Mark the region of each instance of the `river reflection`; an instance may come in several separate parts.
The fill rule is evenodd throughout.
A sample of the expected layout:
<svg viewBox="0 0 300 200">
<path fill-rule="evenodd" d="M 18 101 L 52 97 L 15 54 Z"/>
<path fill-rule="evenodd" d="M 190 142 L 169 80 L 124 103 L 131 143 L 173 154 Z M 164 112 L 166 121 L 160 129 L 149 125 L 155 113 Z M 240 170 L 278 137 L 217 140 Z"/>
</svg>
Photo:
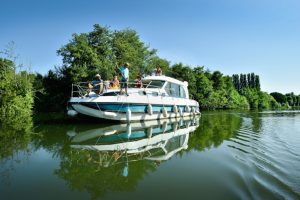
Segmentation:
<svg viewBox="0 0 300 200">
<path fill-rule="evenodd" d="M 189 134 L 194 131 L 199 125 L 199 118 L 188 118 L 179 120 L 151 121 L 141 123 L 121 124 L 89 129 L 81 131 L 72 130 L 66 131 L 70 141 L 70 149 L 67 154 L 61 160 L 60 169 L 55 170 L 55 174 L 67 181 L 70 186 L 79 190 L 86 190 L 91 194 L 93 198 L 101 196 L 109 191 L 133 191 L 140 179 L 150 172 L 155 170 L 161 163 L 169 159 L 177 153 L 188 147 Z"/>
<path fill-rule="evenodd" d="M 234 112 L 205 112 L 200 118 L 192 118 L 173 120 L 154 121 L 126 124 L 106 124 L 102 123 L 82 124 L 75 123 L 54 125 L 38 124 L 28 129 L 23 134 L 10 130 L 0 129 L 1 146 L 0 151 L 0 199 L 150 199 L 198 199 L 199 197 L 209 199 L 296 199 L 300 197 L 300 177 L 298 172 L 300 163 L 299 147 L 300 137 L 300 112 Z"/>
<path fill-rule="evenodd" d="M 187 149 L 188 145 L 189 133 L 194 132 L 199 125 L 199 117 L 195 117 L 191 119 L 189 118 L 177 120 L 149 121 L 141 123 L 122 124 L 109 126 L 80 132 L 67 132 L 71 139 L 71 147 L 74 149 L 92 150 L 97 151 L 98 155 L 104 155 L 96 160 L 102 160 L 101 165 L 107 167 L 113 164 L 118 164 L 118 161 L 126 159 L 126 164 L 132 160 L 135 161 L 138 159 L 152 160 L 157 162 L 167 160 L 175 154 L 183 149 Z"/>
</svg>

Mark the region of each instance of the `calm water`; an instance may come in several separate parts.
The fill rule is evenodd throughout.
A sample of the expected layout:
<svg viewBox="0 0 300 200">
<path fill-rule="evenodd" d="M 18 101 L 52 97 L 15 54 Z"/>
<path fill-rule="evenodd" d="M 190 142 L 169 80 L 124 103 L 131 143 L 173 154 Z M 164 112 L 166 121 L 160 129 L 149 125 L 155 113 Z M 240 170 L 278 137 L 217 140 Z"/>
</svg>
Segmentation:
<svg viewBox="0 0 300 200">
<path fill-rule="evenodd" d="M 232 112 L 204 112 L 201 118 L 187 119 L 176 121 L 167 121 L 125 124 L 95 124 L 41 125 L 35 126 L 27 133 L 22 134 L 12 130 L 0 130 L 0 199 L 176 199 L 300 199 L 300 112 L 296 111 L 276 112 L 258 112 L 248 113 Z"/>
</svg>

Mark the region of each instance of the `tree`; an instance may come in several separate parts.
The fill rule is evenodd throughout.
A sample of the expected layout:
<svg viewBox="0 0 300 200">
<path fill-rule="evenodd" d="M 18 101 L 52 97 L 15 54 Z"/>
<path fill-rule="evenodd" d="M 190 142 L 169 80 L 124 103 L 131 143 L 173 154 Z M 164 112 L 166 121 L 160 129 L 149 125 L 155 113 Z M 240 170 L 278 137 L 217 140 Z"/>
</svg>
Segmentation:
<svg viewBox="0 0 300 200">
<path fill-rule="evenodd" d="M 240 84 L 239 75 L 238 74 L 234 74 L 232 77 L 234 86 L 237 91 L 241 90 L 240 89 Z"/>
<path fill-rule="evenodd" d="M 287 100 L 286 96 L 278 92 L 277 92 L 270 93 L 271 97 L 272 95 L 274 99 L 279 103 L 283 104 L 287 103 Z"/>
<path fill-rule="evenodd" d="M 170 70 L 170 62 L 165 59 L 160 58 L 157 56 L 153 56 L 155 57 L 150 58 L 147 65 L 143 70 L 144 70 L 143 74 L 145 75 L 152 74 L 152 73 L 157 66 L 159 66 L 162 70 L 163 74 L 168 75 L 171 73 Z"/>
<path fill-rule="evenodd" d="M 39 104 L 50 105 L 45 109 L 53 111 L 60 111 L 64 109 L 70 93 L 71 91 L 71 84 L 77 82 L 84 82 L 89 81 L 94 78 L 95 74 L 101 74 L 103 80 L 110 80 L 114 74 L 119 74 L 119 71 L 115 71 L 115 64 L 123 65 L 125 62 L 129 62 L 130 79 L 134 80 L 137 74 L 145 74 L 151 72 L 157 65 L 161 65 L 166 72 L 169 66 L 169 62 L 158 57 L 155 49 L 151 49 L 141 41 L 136 31 L 129 29 L 118 31 L 113 31 L 106 27 L 101 27 L 100 25 L 96 24 L 91 32 L 78 34 L 73 34 L 71 40 L 57 51 L 58 55 L 62 56 L 63 60 L 63 66 L 59 67 L 54 70 L 50 70 L 48 74 L 42 80 L 45 88 L 44 93 L 44 98 L 42 97 L 42 101 L 38 100 Z M 39 106 L 35 106 L 36 108 L 45 110 Z"/>
<path fill-rule="evenodd" d="M 181 63 L 176 63 L 178 64 L 174 64 L 169 71 L 169 74 L 170 76 L 182 81 L 188 81 L 188 86 L 190 97 L 195 97 L 196 93 L 196 79 L 193 71 L 191 67 L 187 66 L 185 66 Z"/>
<path fill-rule="evenodd" d="M 152 49 L 148 49 L 150 48 L 144 44 L 140 39 L 136 31 L 129 29 L 125 29 L 127 30 L 119 31 L 114 31 L 113 35 L 112 36 L 112 48 L 117 61 L 122 64 L 126 63 L 124 62 L 128 62 L 131 64 L 130 69 L 131 76 L 135 78 L 137 74 L 140 74 L 149 73 L 149 66 L 148 66 L 150 61 L 153 61 L 153 59 L 156 55 L 156 50 Z"/>
<path fill-rule="evenodd" d="M 224 75 L 219 71 L 214 71 L 212 74 L 211 79 L 213 82 L 213 87 L 215 90 L 219 90 L 223 88 L 224 86 L 224 82 L 222 76 Z"/>
<path fill-rule="evenodd" d="M 209 109 L 210 108 L 210 104 L 209 100 L 211 97 L 213 90 L 213 85 L 212 81 L 209 80 L 205 74 L 203 65 L 202 67 L 198 67 L 194 68 L 193 73 L 195 76 L 196 81 L 196 85 L 194 94 L 194 98 L 198 101 L 199 101 L 200 106 L 203 108 Z"/>
<path fill-rule="evenodd" d="M 260 85 L 260 79 L 258 75 L 255 75 L 255 87 L 259 92 L 261 90 Z"/>
<path fill-rule="evenodd" d="M 251 73 L 250 78 L 251 81 L 250 88 L 256 88 L 255 81 L 255 74 L 253 73 Z"/>
<path fill-rule="evenodd" d="M 4 126 L 8 126 L 13 127 L 17 130 L 21 130 L 29 124 L 31 123 L 31 116 L 32 112 L 31 110 L 33 103 L 33 98 L 32 81 L 31 77 L 26 71 L 22 71 L 17 73 L 15 69 L 16 68 L 14 62 L 10 60 L 0 58 L 0 121 Z"/>
<path fill-rule="evenodd" d="M 294 106 L 294 97 L 293 99 L 294 93 L 293 92 L 291 93 L 289 93 L 285 95 L 287 99 L 288 105 L 290 106 Z"/>
<path fill-rule="evenodd" d="M 60 70 L 60 72 L 66 79 L 70 79 L 70 84 L 73 82 L 79 82 L 88 80 L 92 78 L 95 74 L 100 73 L 104 79 L 109 78 L 114 74 L 112 69 L 116 61 L 112 47 L 112 35 L 107 27 L 105 28 L 98 25 L 94 25 L 94 30 L 89 33 L 73 34 L 72 40 L 57 51 L 58 54 L 63 57 L 63 66 Z"/>
<path fill-rule="evenodd" d="M 247 87 L 250 88 L 251 88 L 251 84 L 252 86 L 251 81 L 251 75 L 249 72 L 247 75 Z"/>
</svg>

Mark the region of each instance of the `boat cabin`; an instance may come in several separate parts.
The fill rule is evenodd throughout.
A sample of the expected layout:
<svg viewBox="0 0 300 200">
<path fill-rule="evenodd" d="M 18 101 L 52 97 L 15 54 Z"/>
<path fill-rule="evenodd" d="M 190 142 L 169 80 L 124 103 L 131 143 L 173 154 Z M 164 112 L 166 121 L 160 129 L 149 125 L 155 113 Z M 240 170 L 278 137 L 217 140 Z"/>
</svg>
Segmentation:
<svg viewBox="0 0 300 200">
<path fill-rule="evenodd" d="M 188 88 L 188 82 L 185 81 L 183 82 L 170 77 L 164 76 L 148 76 L 143 79 L 143 82 L 145 86 L 145 88 L 156 88 L 161 89 L 165 91 L 165 95 L 173 97 L 182 98 L 189 98 Z"/>
</svg>

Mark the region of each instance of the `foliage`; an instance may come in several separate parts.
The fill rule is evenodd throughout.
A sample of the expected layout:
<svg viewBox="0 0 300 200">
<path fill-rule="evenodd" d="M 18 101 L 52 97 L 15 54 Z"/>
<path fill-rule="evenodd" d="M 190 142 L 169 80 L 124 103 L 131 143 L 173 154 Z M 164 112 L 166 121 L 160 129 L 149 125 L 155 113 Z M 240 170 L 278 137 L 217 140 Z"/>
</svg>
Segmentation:
<svg viewBox="0 0 300 200">
<path fill-rule="evenodd" d="M 256 89 L 248 88 L 243 88 L 245 89 L 241 90 L 241 94 L 246 97 L 249 103 L 251 109 L 266 109 L 279 108 L 280 106 L 272 96 L 265 92 L 259 91 L 255 88 Z"/>
<path fill-rule="evenodd" d="M 272 95 L 274 99 L 279 103 L 283 104 L 287 103 L 287 100 L 286 96 L 278 92 L 277 92 L 270 93 L 271 97 Z"/>
<path fill-rule="evenodd" d="M 244 90 L 242 89 L 247 88 L 258 89 L 256 90 L 260 91 L 260 80 L 259 76 L 254 74 L 255 73 L 251 73 L 246 74 L 242 74 L 238 75 L 239 74 L 235 74 L 231 77 L 233 78 L 233 83 L 236 90 L 239 91 Z"/>
<path fill-rule="evenodd" d="M 130 71 L 134 79 L 135 76 L 139 73 L 143 73 L 151 71 L 149 64 L 156 56 L 156 50 L 150 49 L 140 39 L 137 33 L 133 30 L 127 29 L 120 31 L 112 31 L 107 27 L 101 27 L 100 25 L 96 24 L 90 33 L 74 34 L 72 40 L 57 51 L 58 54 L 63 57 L 63 67 L 59 69 L 59 74 L 63 76 L 66 79 L 70 79 L 70 82 L 77 82 L 86 81 L 92 79 L 96 73 L 101 74 L 103 79 L 111 79 L 114 74 L 119 72 L 114 69 L 115 62 L 122 65 L 126 62 L 130 62 Z"/>
<path fill-rule="evenodd" d="M 300 95 L 296 95 L 292 92 L 293 93 L 287 93 L 285 96 L 287 100 L 288 105 L 291 106 L 300 106 Z"/>
<path fill-rule="evenodd" d="M 16 73 L 15 65 L 11 60 L 5 59 L 0 59 L 0 112 L 0 121 L 3 126 L 12 126 L 16 129 L 20 130 L 27 125 L 31 123 L 31 119 L 33 100 L 32 77 L 27 72 L 23 71 Z"/>
<path fill-rule="evenodd" d="M 122 66 L 125 62 L 129 62 L 130 79 L 133 81 L 138 74 L 147 74 L 153 71 L 157 65 L 161 66 L 166 72 L 169 67 L 169 62 L 156 56 L 156 50 L 151 49 L 140 40 L 139 36 L 134 30 L 128 29 L 117 31 L 113 31 L 106 27 L 101 27 L 100 25 L 96 24 L 91 32 L 78 34 L 73 34 L 72 39 L 65 45 L 60 48 L 57 52 L 63 59 L 63 66 L 49 71 L 47 75 L 43 77 L 37 75 L 38 82 L 36 82 L 35 89 L 42 89 L 42 92 L 37 95 L 35 107 L 36 111 L 60 111 L 64 110 L 71 91 L 71 84 L 77 82 L 83 82 L 90 81 L 94 78 L 95 74 L 101 74 L 103 80 L 111 80 L 114 74 L 119 74 L 119 71 L 115 69 L 115 62 Z M 43 88 L 39 87 L 42 82 Z"/>
</svg>

